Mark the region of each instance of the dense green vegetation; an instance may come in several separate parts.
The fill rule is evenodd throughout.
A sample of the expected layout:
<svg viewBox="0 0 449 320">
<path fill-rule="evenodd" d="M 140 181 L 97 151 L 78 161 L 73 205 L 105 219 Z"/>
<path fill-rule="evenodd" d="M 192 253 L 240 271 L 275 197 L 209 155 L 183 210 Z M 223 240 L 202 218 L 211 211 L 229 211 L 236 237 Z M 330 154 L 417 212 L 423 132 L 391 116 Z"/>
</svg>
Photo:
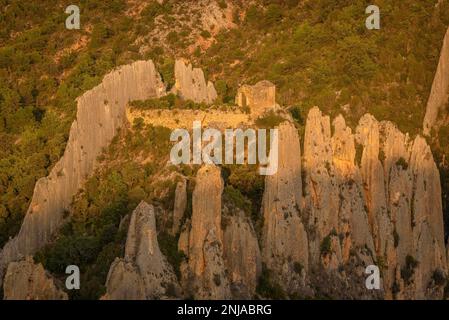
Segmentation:
<svg viewBox="0 0 449 320">
<path fill-rule="evenodd" d="M 285 121 L 285 118 L 277 114 L 273 111 L 271 111 L 267 113 L 256 119 L 255 123 L 257 127 L 266 129 L 273 128 L 277 126 L 281 123 Z"/>
<path fill-rule="evenodd" d="M 251 212 L 251 217 L 256 230 L 256 231 L 260 233 L 263 222 L 260 212 L 262 201 L 264 186 L 264 177 L 258 174 L 258 165 L 237 165 L 223 165 L 221 169 L 225 185 L 225 197 L 233 202 L 235 206 L 241 209 L 247 213 Z"/>
<path fill-rule="evenodd" d="M 243 81 L 251 83 L 266 79 L 276 84 L 278 92 L 277 99 L 284 106 L 296 105 L 306 110 L 315 105 L 331 115 L 342 113 L 353 126 L 364 113 L 370 112 L 380 120 L 387 119 L 396 122 L 403 131 L 414 133 L 421 128 L 427 100 L 439 56 L 439 52 L 444 34 L 449 23 L 449 3 L 445 0 L 436 10 L 434 0 L 418 1 L 411 0 L 397 1 L 384 0 L 375 2 L 381 9 L 381 30 L 368 31 L 365 26 L 365 9 L 371 2 L 362 0 L 350 1 L 322 0 L 301 2 L 277 0 L 264 2 L 269 6 L 253 5 L 248 11 L 239 28 L 219 34 L 214 45 L 198 58 L 199 64 L 206 67 L 208 75 L 218 75 L 231 88 L 236 88 Z M 349 105 L 348 111 L 343 111 L 345 105 Z"/>
<path fill-rule="evenodd" d="M 286 294 L 280 285 L 275 282 L 273 278 L 273 274 L 271 270 L 267 269 L 264 264 L 262 270 L 262 275 L 260 276 L 256 290 L 257 294 L 264 298 L 271 299 L 286 299 L 287 295 Z"/>
</svg>

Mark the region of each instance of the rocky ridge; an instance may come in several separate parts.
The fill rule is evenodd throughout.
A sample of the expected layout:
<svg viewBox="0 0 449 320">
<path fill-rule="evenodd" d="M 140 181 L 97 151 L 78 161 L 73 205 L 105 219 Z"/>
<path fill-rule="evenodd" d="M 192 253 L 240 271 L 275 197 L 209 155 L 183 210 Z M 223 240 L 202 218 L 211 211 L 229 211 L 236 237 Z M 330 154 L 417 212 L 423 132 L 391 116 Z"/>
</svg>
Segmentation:
<svg viewBox="0 0 449 320">
<path fill-rule="evenodd" d="M 195 188 L 192 222 L 187 222 L 180 237 L 179 247 L 189 258 L 184 274 L 192 274 L 203 279 L 194 286 L 196 291 L 216 294 L 196 297 L 229 298 L 228 283 L 233 287 L 251 268 L 259 276 L 260 260 L 271 271 L 276 281 L 288 295 L 298 297 L 316 297 L 321 295 L 344 298 L 439 299 L 443 297 L 443 286 L 435 280 L 437 274 L 447 275 L 447 258 L 445 250 L 439 174 L 429 147 L 420 135 L 414 139 L 402 133 L 390 122 L 379 122 L 368 113 L 361 119 L 355 131 L 346 126 L 344 118 L 340 115 L 332 122 L 316 108 L 312 108 L 308 114 L 304 142 L 304 156 L 301 158 L 301 146 L 296 128 L 288 121 L 280 125 L 279 169 L 275 175 L 266 177 L 262 211 L 264 224 L 261 234 L 256 236 L 262 241 L 259 249 L 251 221 L 238 214 L 220 216 L 221 181 L 218 168 L 203 167 L 198 174 L 199 185 Z M 377 265 L 382 272 L 382 291 L 366 290 L 364 270 L 369 265 Z M 245 296 L 254 296 L 253 278 L 247 276 Z M 209 287 L 220 274 L 220 287 Z M 216 245 L 210 256 L 205 253 L 210 249 L 211 240 Z M 231 290 L 232 297 L 241 297 L 240 292 Z M 225 219 L 226 223 L 220 227 L 220 220 Z M 210 267 L 214 272 L 205 272 Z M 198 196 L 204 201 L 198 203 Z"/>
<path fill-rule="evenodd" d="M 229 282 L 226 275 L 225 265 L 223 259 L 223 232 L 221 226 L 221 200 L 223 189 L 223 182 L 219 168 L 213 165 L 205 165 L 197 173 L 195 188 L 192 195 L 192 218 L 187 223 L 180 238 L 179 248 L 188 258 L 186 262 L 181 266 L 182 282 L 184 288 L 188 288 L 190 294 L 196 299 L 226 299 L 230 298 L 230 289 Z"/>
<path fill-rule="evenodd" d="M 154 97 L 160 97 L 165 94 L 165 88 L 156 70 L 152 61 L 140 61 L 124 66 L 105 76 L 101 84 L 87 92 L 77 99 L 77 112 L 76 119 L 72 124 L 68 141 L 63 157 L 56 163 L 49 176 L 38 180 L 35 187 L 32 200 L 18 235 L 7 243 L 0 253 L 0 280 L 8 263 L 19 259 L 27 255 L 31 255 L 48 242 L 64 221 L 65 212 L 70 211 L 70 204 L 74 195 L 83 184 L 85 180 L 93 171 L 97 157 L 101 154 L 103 148 L 108 146 L 110 142 L 124 122 L 126 105 L 131 100 L 139 100 Z"/>
</svg>

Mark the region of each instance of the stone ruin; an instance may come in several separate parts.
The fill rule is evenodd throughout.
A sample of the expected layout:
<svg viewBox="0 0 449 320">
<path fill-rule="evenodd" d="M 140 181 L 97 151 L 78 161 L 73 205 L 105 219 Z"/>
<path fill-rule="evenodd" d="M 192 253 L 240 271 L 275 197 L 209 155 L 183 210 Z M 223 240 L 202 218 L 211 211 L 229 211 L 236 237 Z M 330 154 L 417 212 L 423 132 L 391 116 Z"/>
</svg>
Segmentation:
<svg viewBox="0 0 449 320">
<path fill-rule="evenodd" d="M 266 111 L 275 107 L 276 106 L 275 97 L 276 86 L 268 80 L 264 80 L 259 82 L 252 86 L 248 85 L 244 85 L 241 87 L 239 89 L 236 96 L 236 104 L 243 108 L 249 108 L 252 116 L 257 117 L 264 113 Z"/>
</svg>

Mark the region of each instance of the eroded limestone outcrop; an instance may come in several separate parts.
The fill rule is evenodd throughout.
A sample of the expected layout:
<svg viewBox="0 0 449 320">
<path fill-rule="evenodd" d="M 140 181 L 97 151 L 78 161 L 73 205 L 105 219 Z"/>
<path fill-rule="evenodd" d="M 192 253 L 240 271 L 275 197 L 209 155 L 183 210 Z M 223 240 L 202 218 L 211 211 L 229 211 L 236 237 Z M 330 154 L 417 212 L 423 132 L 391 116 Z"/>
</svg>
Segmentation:
<svg viewBox="0 0 449 320">
<path fill-rule="evenodd" d="M 447 275 L 447 257 L 445 251 L 440 180 L 438 170 L 426 140 L 419 136 L 412 140 L 389 121 L 379 122 L 369 114 L 362 117 L 354 133 L 346 124 L 342 115 L 334 119 L 332 131 L 330 118 L 322 114 L 318 108 L 312 108 L 308 116 L 305 131 L 303 164 L 301 169 L 299 139 L 293 126 L 286 123 L 280 124 L 279 169 L 277 174 L 266 178 L 263 208 L 264 220 L 262 255 L 267 267 L 273 271 L 279 284 L 289 293 L 297 293 L 310 284 L 316 291 L 310 295 L 326 293 L 345 298 L 379 298 L 438 299 L 443 297 L 443 287 L 436 279 L 438 275 Z M 382 271 L 382 291 L 373 294 L 363 289 L 364 269 L 371 264 L 376 264 Z M 304 269 L 306 276 L 302 283 L 296 281 L 295 273 L 282 262 L 297 261 Z"/>
<path fill-rule="evenodd" d="M 4 300 L 68 300 L 68 295 L 57 286 L 53 278 L 48 274 L 47 274 L 41 263 L 38 264 L 34 263 L 33 258 L 28 256 L 24 260 L 17 262 L 11 262 L 8 266 L 4 281 Z"/>
<path fill-rule="evenodd" d="M 415 138 L 410 155 L 410 167 L 413 179 L 411 212 L 412 222 L 413 244 L 412 255 L 416 258 L 419 263 L 415 271 L 414 276 L 415 293 L 417 298 L 426 298 L 429 283 L 435 273 L 440 271 L 447 275 L 447 263 L 445 251 L 444 232 L 444 227 L 442 211 L 442 207 L 441 186 L 440 182 L 439 171 L 434 161 L 431 151 L 424 138 L 418 136 Z M 434 294 L 441 297 L 443 288 L 439 288 L 439 292 Z"/>
<path fill-rule="evenodd" d="M 152 61 L 140 61 L 124 66 L 106 75 L 100 85 L 85 93 L 77 99 L 77 116 L 71 127 L 69 138 L 63 157 L 57 162 L 48 177 L 39 179 L 35 187 L 33 197 L 19 233 L 5 245 L 0 254 L 0 284 L 4 270 L 10 261 L 16 261 L 25 256 L 34 254 L 41 247 L 46 244 L 63 223 L 64 212 L 69 211 L 73 195 L 77 192 L 94 168 L 97 157 L 110 142 L 124 122 L 126 105 L 131 100 L 142 100 L 154 97 L 159 97 L 165 94 L 165 88 L 156 70 Z"/>
<path fill-rule="evenodd" d="M 444 39 L 439 62 L 434 79 L 430 95 L 428 101 L 423 125 L 424 135 L 430 135 L 433 128 L 438 129 L 438 122 L 445 119 L 448 115 L 449 109 L 448 110 L 449 104 L 449 28 Z"/>
<path fill-rule="evenodd" d="M 213 84 L 211 81 L 206 82 L 202 69 L 198 68 L 193 68 L 191 64 L 187 65 L 181 60 L 176 60 L 175 65 L 175 84 L 172 91 L 183 99 L 192 101 L 197 103 L 201 103 L 203 102 L 209 104 L 213 103 L 217 97 L 217 93 Z"/>
<path fill-rule="evenodd" d="M 187 263 L 182 267 L 183 287 L 189 289 L 191 295 L 197 299 L 227 299 L 231 297 L 229 282 L 226 274 L 225 265 L 223 258 L 223 232 L 221 226 L 221 201 L 223 189 L 223 182 L 220 169 L 214 165 L 205 165 L 197 172 L 196 183 L 192 197 L 192 216 L 190 226 L 181 234 L 180 245 L 180 249 L 187 255 L 188 259 Z"/>
<path fill-rule="evenodd" d="M 380 126 L 377 120 L 373 116 L 366 114 L 361 118 L 357 127 L 355 137 L 359 147 L 360 167 L 363 185 L 365 203 L 372 237 L 374 242 L 373 258 L 390 267 L 386 273 L 385 271 L 384 287 L 388 288 L 392 288 L 394 282 L 396 263 L 396 257 L 394 249 L 394 228 L 391 217 L 388 213 L 387 203 L 388 201 L 388 190 L 386 190 L 384 170 L 381 160 L 383 152 L 381 149 L 381 139 Z"/>
<path fill-rule="evenodd" d="M 181 291 L 177 279 L 172 267 L 161 252 L 158 243 L 154 207 L 142 201 L 133 212 L 131 217 L 125 249 L 125 257 L 122 259 L 117 258 L 111 266 L 106 283 L 107 292 L 102 299 L 109 300 L 136 300 L 169 298 L 180 297 Z"/>
<path fill-rule="evenodd" d="M 330 120 L 330 116 L 323 116 L 318 108 L 312 108 L 309 113 L 305 129 L 304 142 L 304 155 L 305 187 L 306 204 L 308 215 L 308 228 L 314 231 L 309 236 L 310 258 L 312 265 L 317 265 L 320 259 L 320 244 L 325 237 L 335 237 L 338 226 L 338 187 L 334 171 L 333 164 Z M 338 246 L 334 246 L 336 239 L 331 239 L 333 250 L 328 254 L 329 261 L 325 264 L 331 264 L 334 268 L 341 259 L 341 251 Z"/>
<path fill-rule="evenodd" d="M 279 127 L 279 138 L 278 169 L 276 174 L 266 177 L 262 206 L 262 212 L 264 219 L 262 239 L 262 251 L 263 261 L 268 269 L 272 270 L 279 284 L 288 292 L 293 292 L 304 286 L 304 274 L 308 269 L 309 262 L 308 237 L 302 219 L 302 191 L 301 168 L 301 155 L 298 132 L 292 123 L 284 122 Z"/>
</svg>

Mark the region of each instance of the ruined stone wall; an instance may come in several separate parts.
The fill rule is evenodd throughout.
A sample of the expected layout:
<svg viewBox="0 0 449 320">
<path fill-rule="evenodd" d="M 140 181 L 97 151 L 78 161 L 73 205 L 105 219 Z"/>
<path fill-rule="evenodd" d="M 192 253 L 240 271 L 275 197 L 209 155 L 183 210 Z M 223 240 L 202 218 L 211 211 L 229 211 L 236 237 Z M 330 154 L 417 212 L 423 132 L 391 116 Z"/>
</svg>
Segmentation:
<svg viewBox="0 0 449 320">
<path fill-rule="evenodd" d="M 150 124 L 154 126 L 162 126 L 173 130 L 174 129 L 181 128 L 192 129 L 193 121 L 201 121 L 203 127 L 208 127 L 220 129 L 233 128 L 239 127 L 242 125 L 247 125 L 251 123 L 249 115 L 239 111 L 235 112 L 231 112 L 216 110 L 208 110 L 204 111 L 198 110 L 147 110 L 143 111 L 127 108 L 126 115 L 129 123 L 133 124 L 134 120 L 138 118 L 142 118 L 145 124 Z"/>
<path fill-rule="evenodd" d="M 245 85 L 240 88 L 237 93 L 236 99 L 235 103 L 241 107 L 249 107 L 252 117 L 256 118 L 261 115 L 268 110 L 274 108 L 276 104 L 275 99 L 275 86 L 268 81 L 261 81 L 253 86 Z"/>
</svg>

